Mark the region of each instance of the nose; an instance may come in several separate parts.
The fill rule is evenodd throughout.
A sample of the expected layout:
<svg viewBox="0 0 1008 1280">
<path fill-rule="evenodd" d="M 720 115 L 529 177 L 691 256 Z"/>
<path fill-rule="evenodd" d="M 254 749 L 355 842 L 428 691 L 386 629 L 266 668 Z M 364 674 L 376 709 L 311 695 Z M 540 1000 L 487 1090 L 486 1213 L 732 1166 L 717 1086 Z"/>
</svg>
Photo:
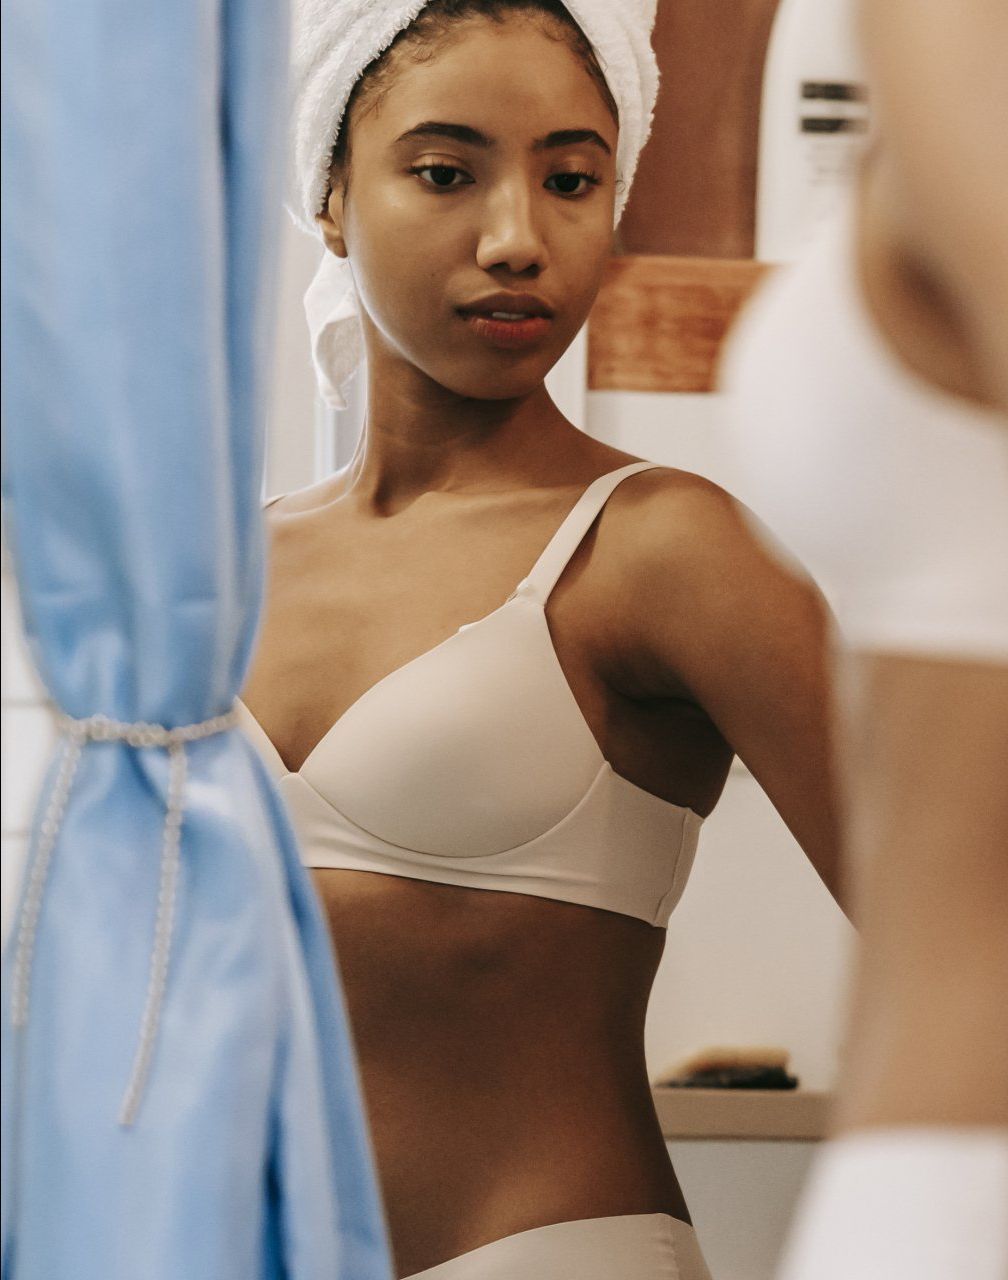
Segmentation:
<svg viewBox="0 0 1008 1280">
<path fill-rule="evenodd" d="M 481 210 L 482 218 L 476 255 L 478 266 L 487 271 L 502 267 L 514 275 L 525 274 L 537 275 L 547 266 L 547 249 L 537 222 L 534 197 L 523 180 L 498 184 L 489 195 Z"/>
</svg>

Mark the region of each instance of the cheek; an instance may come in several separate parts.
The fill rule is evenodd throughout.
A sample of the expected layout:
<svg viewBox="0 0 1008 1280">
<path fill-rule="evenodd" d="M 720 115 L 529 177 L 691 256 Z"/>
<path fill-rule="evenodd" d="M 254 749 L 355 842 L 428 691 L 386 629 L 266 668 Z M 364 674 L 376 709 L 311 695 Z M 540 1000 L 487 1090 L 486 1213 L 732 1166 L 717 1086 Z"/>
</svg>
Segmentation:
<svg viewBox="0 0 1008 1280">
<path fill-rule="evenodd" d="M 452 263 L 458 261 L 446 249 L 443 238 L 433 237 L 421 239 L 414 228 L 411 235 L 395 234 L 395 226 L 388 224 L 380 227 L 373 224 L 369 228 L 367 243 L 354 245 L 353 264 L 359 293 L 366 309 L 381 330 L 393 339 L 418 332 L 430 334 L 443 320 L 445 281 L 451 277 Z"/>
<path fill-rule="evenodd" d="M 397 305 L 429 315 L 436 309 L 439 292 L 443 294 L 445 281 L 464 259 L 467 246 L 457 243 L 445 221 L 418 207 L 415 195 L 398 187 L 384 188 L 377 184 L 368 191 L 368 201 L 358 211 L 354 221 L 357 233 L 352 240 L 352 256 L 361 294 L 382 314 L 380 319 L 396 324 L 396 316 L 388 307 Z"/>
<path fill-rule="evenodd" d="M 450 318 L 444 294 L 444 282 L 447 272 L 440 272 L 429 256 L 415 253 L 411 252 L 398 254 L 395 264 L 378 265 L 360 291 L 363 302 L 371 318 L 390 346 L 413 361 L 424 364 L 431 358 L 435 359 L 443 347 Z"/>
<path fill-rule="evenodd" d="M 580 228 L 578 236 L 565 237 L 561 243 L 565 263 L 572 263 L 580 284 L 592 290 L 596 290 L 604 278 L 613 252 L 614 236 L 610 207 L 607 218 L 593 219 Z"/>
<path fill-rule="evenodd" d="M 472 364 L 474 372 L 483 365 L 479 350 L 452 311 L 479 274 L 473 259 L 474 232 L 469 222 L 417 210 L 416 198 L 376 186 L 370 187 L 348 229 L 355 274 L 363 306 L 376 327 L 394 347 L 432 373 L 451 371 L 454 379 Z M 540 287 L 558 306 L 553 341 L 539 353 L 544 366 L 553 364 L 584 323 L 605 274 L 613 239 L 610 210 L 552 229 L 547 248 L 547 265 Z"/>
<path fill-rule="evenodd" d="M 553 281 L 559 282 L 559 296 L 554 286 L 554 296 L 558 296 L 564 311 L 565 327 L 569 328 L 571 339 L 587 318 L 599 289 L 605 278 L 612 251 L 611 235 L 602 236 L 581 238 L 568 240 L 554 256 L 551 264 Z"/>
</svg>

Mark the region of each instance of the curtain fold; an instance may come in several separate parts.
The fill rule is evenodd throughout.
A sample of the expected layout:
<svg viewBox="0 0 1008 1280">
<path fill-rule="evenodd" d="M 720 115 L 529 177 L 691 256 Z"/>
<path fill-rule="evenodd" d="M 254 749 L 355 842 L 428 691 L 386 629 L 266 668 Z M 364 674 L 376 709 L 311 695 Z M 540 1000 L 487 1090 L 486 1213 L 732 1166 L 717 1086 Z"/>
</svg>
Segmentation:
<svg viewBox="0 0 1008 1280">
<path fill-rule="evenodd" d="M 67 730 L 43 782 L 17 914 L 3 961 L 3 1275 L 10 1280 L 247 1280 L 256 1277 L 379 1280 L 392 1272 L 347 1019 L 324 923 L 286 815 L 260 759 L 228 718 L 251 656 L 262 593 L 263 543 L 259 499 L 272 334 L 286 114 L 287 12 L 272 0 L 12 0 L 4 6 L 3 247 L 4 516 L 31 654 Z M 113 724 L 153 726 L 140 737 Z"/>
</svg>

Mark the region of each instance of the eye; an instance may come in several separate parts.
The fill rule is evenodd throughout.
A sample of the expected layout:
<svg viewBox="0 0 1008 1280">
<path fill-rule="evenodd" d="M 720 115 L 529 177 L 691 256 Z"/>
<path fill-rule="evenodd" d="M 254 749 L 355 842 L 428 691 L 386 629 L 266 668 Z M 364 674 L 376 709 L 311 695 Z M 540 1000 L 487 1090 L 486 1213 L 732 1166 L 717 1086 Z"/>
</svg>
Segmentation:
<svg viewBox="0 0 1008 1280">
<path fill-rule="evenodd" d="M 419 175 L 426 173 L 431 175 L 431 180 L 423 179 L 424 184 L 444 191 L 467 183 L 472 181 L 465 172 L 456 166 L 441 164 L 429 164 L 411 167 L 410 172 Z M 465 181 L 459 183 L 452 180 L 457 175 L 463 176 Z"/>
<path fill-rule="evenodd" d="M 591 171 L 583 170 L 559 172 L 553 175 L 546 182 L 558 180 L 563 184 L 558 188 L 551 188 L 566 197 L 578 197 L 586 195 L 590 187 L 599 185 L 601 181 L 600 177 Z M 578 184 L 583 181 L 589 186 L 578 189 Z"/>
</svg>

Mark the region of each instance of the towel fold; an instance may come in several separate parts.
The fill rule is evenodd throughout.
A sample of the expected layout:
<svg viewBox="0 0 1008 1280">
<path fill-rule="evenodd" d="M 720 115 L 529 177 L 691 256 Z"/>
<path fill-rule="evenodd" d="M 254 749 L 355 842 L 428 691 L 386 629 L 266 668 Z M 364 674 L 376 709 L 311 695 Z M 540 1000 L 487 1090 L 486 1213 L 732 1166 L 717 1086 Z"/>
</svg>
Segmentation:
<svg viewBox="0 0 1008 1280">
<path fill-rule="evenodd" d="M 348 406 L 342 390 L 364 358 L 364 345 L 354 280 L 349 261 L 325 249 L 318 268 L 304 296 L 304 306 L 310 335 L 311 355 L 320 395 L 325 402 L 336 409 L 344 409 Z"/>
</svg>

